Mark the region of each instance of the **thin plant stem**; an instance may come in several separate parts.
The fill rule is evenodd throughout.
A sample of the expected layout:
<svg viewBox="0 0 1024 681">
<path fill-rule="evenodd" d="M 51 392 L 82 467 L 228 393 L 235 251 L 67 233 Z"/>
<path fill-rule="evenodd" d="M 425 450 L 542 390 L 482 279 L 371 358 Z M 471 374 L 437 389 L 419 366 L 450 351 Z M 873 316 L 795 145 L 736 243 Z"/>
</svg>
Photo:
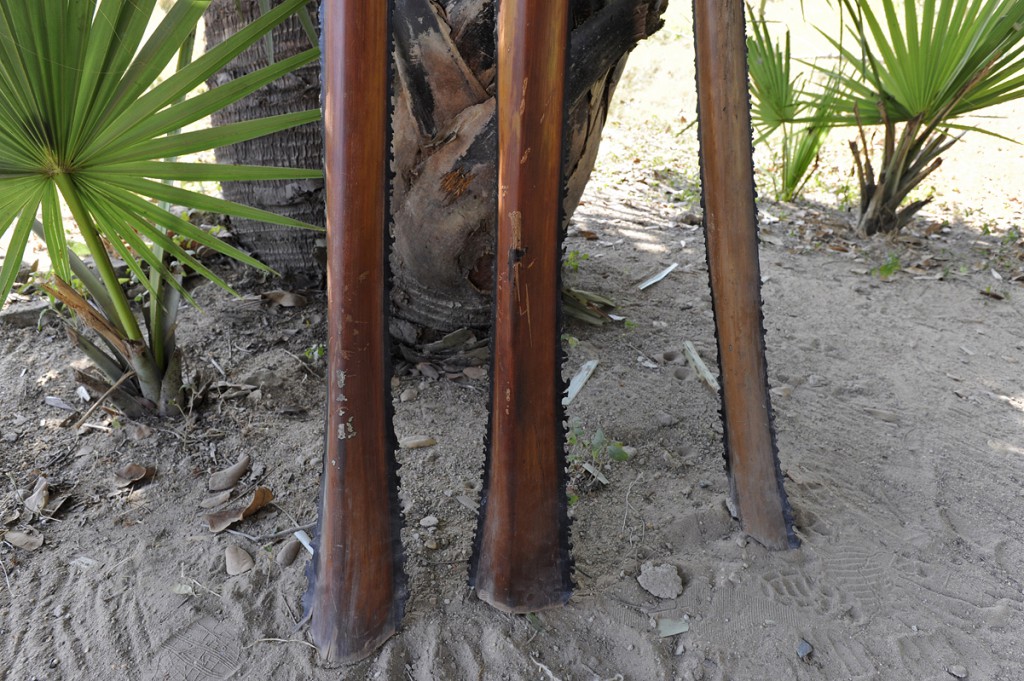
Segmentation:
<svg viewBox="0 0 1024 681">
<path fill-rule="evenodd" d="M 90 416 L 104 403 L 106 399 L 118 389 L 123 383 L 136 375 L 134 371 L 129 371 L 125 373 L 100 397 L 96 401 L 82 417 L 74 425 L 73 430 L 76 430 L 84 425 Z"/>
<path fill-rule="evenodd" d="M 67 174 L 61 172 L 55 174 L 53 178 L 79 226 L 93 259 L 98 272 L 111 298 L 117 314 L 117 318 L 126 335 L 130 340 L 139 341 L 143 340 L 143 336 L 123 289 L 118 281 L 117 276 L 103 243 L 89 213 L 82 204 L 72 180 Z"/>
<path fill-rule="evenodd" d="M 160 269 L 150 268 L 151 295 L 149 309 L 150 346 L 156 366 L 163 372 L 169 363 L 169 357 L 173 350 L 173 340 L 169 341 L 165 326 L 170 326 L 174 323 L 167 324 L 168 317 L 174 318 L 173 311 L 166 309 L 167 297 L 165 291 L 167 287 Z M 180 71 L 191 63 L 196 34 L 193 30 L 180 48 L 176 67 L 176 71 Z M 153 251 L 162 263 L 164 259 L 164 249 L 158 244 L 153 244 Z M 158 203 L 165 211 L 170 209 L 168 202 L 162 201 Z M 180 129 L 176 129 L 167 134 L 172 135 L 180 134 Z M 156 225 L 157 229 L 166 233 L 164 226 Z M 174 161 L 177 157 L 169 157 L 166 161 Z M 175 182 L 167 179 L 166 183 L 171 185 Z M 181 97 L 175 103 L 183 101 L 185 97 Z"/>
</svg>

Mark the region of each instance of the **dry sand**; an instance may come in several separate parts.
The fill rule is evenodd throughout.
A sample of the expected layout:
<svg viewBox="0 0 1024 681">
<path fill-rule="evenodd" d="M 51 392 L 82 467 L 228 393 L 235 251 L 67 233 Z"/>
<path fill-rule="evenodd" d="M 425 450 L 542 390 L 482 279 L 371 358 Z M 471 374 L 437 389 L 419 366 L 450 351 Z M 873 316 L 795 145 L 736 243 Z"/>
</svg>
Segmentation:
<svg viewBox="0 0 1024 681">
<path fill-rule="evenodd" d="M 285 569 L 273 560 L 284 540 L 259 539 L 314 519 L 322 443 L 323 365 L 303 353 L 324 340 L 325 300 L 319 293 L 303 309 L 272 307 L 257 298 L 276 283 L 249 280 L 241 301 L 203 285 L 196 292 L 204 311 L 185 312 L 179 328 L 190 375 L 244 386 L 217 390 L 185 420 L 138 423 L 100 413 L 91 419 L 110 428 L 80 436 L 61 425 L 69 413 L 43 402 L 52 395 L 79 409 L 71 366 L 79 361 L 51 315 L 36 330 L 0 325 L 0 470 L 4 470 L 3 511 L 23 514 L 4 529 L 34 528 L 46 542 L 32 553 L 0 544 L 0 678 L 29 679 L 593 679 L 1024 680 L 1024 376 L 1024 296 L 1021 242 L 1004 230 L 1022 225 L 1015 176 L 1021 151 L 1002 142 L 969 137 L 935 182 L 939 200 L 900 240 L 859 240 L 834 200 L 850 168 L 838 137 L 834 171 L 800 205 L 763 204 L 762 264 L 769 368 L 781 462 L 802 548 L 772 553 L 745 539 L 728 512 L 717 396 L 674 354 L 690 340 L 713 368 L 716 352 L 701 232 L 684 219 L 696 209 L 694 130 L 684 128 L 694 109 L 688 7 L 676 7 L 667 30 L 646 45 L 626 83 L 617 121 L 609 125 L 603 162 L 569 232 L 566 248 L 588 256 L 566 280 L 614 298 L 629 323 L 592 328 L 569 324 L 568 377 L 588 358 L 601 362 L 569 412 L 584 441 L 599 431 L 633 449 L 630 461 L 605 465 L 606 486 L 576 472 L 572 537 L 577 589 L 567 608 L 525 616 L 506 616 L 482 604 L 465 584 L 483 456 L 486 381 L 433 379 L 400 370 L 395 386 L 397 434 L 431 436 L 437 445 L 399 452 L 411 599 L 402 628 L 373 658 L 340 671 L 322 669 L 299 629 L 305 555 Z M 259 484 L 273 490 L 274 504 L 233 527 L 248 536 L 208 531 L 200 508 L 210 475 L 245 453 L 254 463 L 232 498 L 245 497 Z M 32 519 L 13 492 L 32 488 L 39 475 L 47 478 L 53 498 L 70 495 L 53 520 Z M 647 561 L 677 568 L 684 587 L 678 598 L 656 598 L 636 581 Z M 150 482 L 117 489 L 112 473 L 130 461 L 158 469 Z M 225 549 L 233 544 L 245 549 L 256 565 L 235 577 L 225 571 Z M 635 284 L 674 261 L 680 268 L 642 293 Z M 886 279 L 877 270 L 895 255 L 902 266 Z M 685 633 L 659 637 L 658 626 L 689 627 Z M 794 12 L 796 1 L 769 8 Z"/>
</svg>

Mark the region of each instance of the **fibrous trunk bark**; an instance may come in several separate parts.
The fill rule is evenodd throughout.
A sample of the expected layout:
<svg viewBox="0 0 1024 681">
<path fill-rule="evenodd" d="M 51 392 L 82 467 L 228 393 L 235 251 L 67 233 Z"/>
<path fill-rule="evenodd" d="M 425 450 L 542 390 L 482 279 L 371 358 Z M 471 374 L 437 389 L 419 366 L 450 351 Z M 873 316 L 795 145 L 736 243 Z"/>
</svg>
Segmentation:
<svg viewBox="0 0 1024 681">
<path fill-rule="evenodd" d="M 324 273 L 323 234 L 233 217 L 230 230 L 242 247 L 299 285 L 307 285 L 320 282 Z M 253 94 L 214 113 L 211 122 L 216 126 L 275 115 L 320 108 L 320 66 L 315 62 L 281 77 Z M 320 124 L 308 124 L 216 150 L 218 163 L 285 166 L 318 169 L 323 167 L 323 140 Z M 224 198 L 264 209 L 321 227 L 325 225 L 323 182 L 319 179 L 253 182 L 225 182 L 222 186 Z M 208 50 L 260 16 L 257 0 L 213 0 L 205 16 L 205 36 Z M 297 18 L 293 16 L 272 32 L 271 41 L 276 62 L 309 49 L 310 41 Z M 232 61 L 209 82 L 210 87 L 215 87 L 268 65 L 267 42 L 261 41 Z M 319 0 L 315 0 L 308 5 L 315 21 Z"/>
<path fill-rule="evenodd" d="M 393 225 L 394 240 L 392 301 L 399 321 L 392 329 L 405 340 L 413 340 L 421 328 L 447 331 L 464 326 L 484 327 L 490 324 L 497 140 L 494 105 L 495 42 L 495 0 L 396 0 L 394 27 L 395 74 Z M 577 204 L 592 169 L 611 97 L 629 50 L 660 27 L 666 0 L 568 0 L 572 27 L 570 51 L 565 214 L 569 217 Z M 298 233 L 273 227 L 255 227 L 236 221 L 232 229 L 242 243 L 276 269 L 316 279 L 313 251 L 319 235 Z M 313 153 L 321 143 L 310 128 L 306 142 L 287 141 L 217 153 L 219 160 L 244 162 L 290 164 L 295 159 L 317 166 Z M 317 106 L 318 78 L 312 68 L 293 78 L 294 90 L 259 94 L 251 104 L 252 112 L 226 111 L 222 123 L 242 115 L 277 113 L 286 109 L 262 109 L 270 104 L 304 109 Z M 311 206 L 320 198 L 318 187 L 308 181 L 259 191 L 263 194 L 243 196 L 226 183 L 225 194 L 265 208 L 267 200 L 295 199 L 301 206 Z M 256 0 L 241 0 L 242 16 L 236 11 L 237 0 L 213 0 L 209 22 L 208 46 L 227 33 L 218 23 L 238 20 L 256 12 Z M 282 58 L 287 44 L 299 50 L 308 44 L 297 25 L 288 25 L 296 37 L 291 42 L 274 36 L 275 52 Z M 233 63 L 219 78 L 226 79 L 247 71 Z M 298 217 L 314 224 L 323 224 L 310 215 Z"/>
</svg>

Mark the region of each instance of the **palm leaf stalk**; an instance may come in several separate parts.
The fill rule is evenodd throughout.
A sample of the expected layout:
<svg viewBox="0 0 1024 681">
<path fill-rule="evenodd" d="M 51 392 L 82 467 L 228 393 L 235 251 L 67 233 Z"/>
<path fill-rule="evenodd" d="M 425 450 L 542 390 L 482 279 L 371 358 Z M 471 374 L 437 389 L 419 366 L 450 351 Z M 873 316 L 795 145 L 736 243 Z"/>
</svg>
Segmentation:
<svg viewBox="0 0 1024 681">
<path fill-rule="evenodd" d="M 307 568 L 308 586 L 304 601 L 310 624 L 310 636 L 322 659 L 329 663 L 353 662 L 369 655 L 398 629 L 407 599 L 401 539 L 390 381 L 391 374 L 387 314 L 388 211 L 390 138 L 390 55 L 389 24 L 393 3 L 361 0 L 325 0 L 322 6 L 324 120 L 327 221 L 328 363 L 327 435 L 321 482 L 315 553 Z"/>
<path fill-rule="evenodd" d="M 192 97 L 185 97 L 234 58 L 306 4 L 306 0 L 287 0 L 193 62 L 188 58 L 195 28 L 211 0 L 177 0 L 147 39 L 146 34 L 157 0 L 6 0 L 0 4 L 0 236 L 11 232 L 11 242 L 0 271 L 0 305 L 11 291 L 30 233 L 39 216 L 56 283 L 48 290 L 92 324 L 115 356 L 97 361 L 101 349 L 93 344 L 88 353 L 112 383 L 130 371 L 143 408 L 163 413 L 173 409 L 175 389 L 169 398 L 163 381 L 175 364 L 173 329 L 178 296 L 193 301 L 181 284 L 181 271 L 189 269 L 228 289 L 227 283 L 199 262 L 181 243 L 189 240 L 257 268 L 268 269 L 256 260 L 168 210 L 173 205 L 299 227 L 313 226 L 172 185 L 176 182 L 308 178 L 320 176 L 319 171 L 242 166 L 221 166 L 179 162 L 173 158 L 253 138 L 320 118 L 317 110 L 184 133 L 177 132 L 290 71 L 319 57 L 315 48 Z M 110 258 L 113 251 L 148 293 L 147 339 Z M 92 269 L 71 259 L 61 212 L 61 200 L 71 212 L 91 256 Z M 68 283 L 76 271 L 95 301 L 87 304 Z M 179 69 L 162 81 L 161 74 L 177 54 Z"/>
<path fill-rule="evenodd" d="M 491 410 L 482 499 L 470 579 L 481 599 L 502 611 L 522 613 L 565 604 L 572 590 L 566 491 L 562 358 L 560 343 L 560 296 L 563 142 L 565 80 L 569 34 L 567 3 L 544 0 L 503 0 L 498 8 L 497 83 L 498 159 L 497 237 L 492 350 Z"/>
<path fill-rule="evenodd" d="M 740 520 L 744 532 L 770 549 L 797 547 L 791 512 L 782 482 L 768 389 L 761 305 L 760 277 L 747 76 L 748 63 L 744 58 L 744 12 L 740 0 L 696 0 L 694 14 L 699 133 L 705 233 L 720 368 L 723 426 L 730 485 L 730 507 Z"/>
<path fill-rule="evenodd" d="M 967 131 L 983 129 L 956 122 L 964 115 L 1024 96 L 1024 4 L 1018 0 L 904 0 L 901 12 L 895 0 L 840 0 L 849 18 L 845 28 L 853 35 L 856 48 L 845 47 L 839 40 L 826 36 L 842 56 L 839 68 L 817 67 L 834 80 L 829 91 L 838 101 L 829 124 L 858 127 L 857 139 L 851 143 L 861 191 L 859 230 L 866 234 L 895 232 L 907 224 L 931 199 L 919 199 L 903 205 L 911 192 L 942 164 L 941 155 Z M 880 160 L 865 128 L 878 125 L 883 129 Z"/>
<path fill-rule="evenodd" d="M 179 351 L 176 346 L 175 330 L 180 300 L 178 289 L 164 279 L 163 270 L 151 268 L 149 275 L 152 290 L 158 293 L 151 297 L 145 311 L 149 334 L 149 340 L 155 365 L 169 367 L 169 358 L 174 358 Z M 180 71 L 191 63 L 195 42 L 196 33 L 194 29 L 186 38 L 179 50 L 176 71 Z M 180 265 L 174 263 L 171 269 L 171 275 L 180 286 L 183 279 Z M 161 396 L 169 390 L 180 400 L 180 388 L 165 381 Z M 155 246 L 154 251 L 157 259 L 169 265 L 163 247 Z M 180 369 L 176 372 L 166 372 L 170 380 L 180 383 Z M 167 201 L 162 201 L 157 204 L 165 210 L 170 210 L 171 206 Z M 168 135 L 180 134 L 180 129 L 169 131 Z M 175 156 L 165 160 L 171 162 L 178 161 Z M 183 95 L 174 103 L 179 103 L 185 100 Z M 163 180 L 167 184 L 173 184 L 174 180 Z M 158 225 L 157 227 L 166 234 L 166 229 Z M 174 360 L 180 364 L 180 355 Z"/>
</svg>

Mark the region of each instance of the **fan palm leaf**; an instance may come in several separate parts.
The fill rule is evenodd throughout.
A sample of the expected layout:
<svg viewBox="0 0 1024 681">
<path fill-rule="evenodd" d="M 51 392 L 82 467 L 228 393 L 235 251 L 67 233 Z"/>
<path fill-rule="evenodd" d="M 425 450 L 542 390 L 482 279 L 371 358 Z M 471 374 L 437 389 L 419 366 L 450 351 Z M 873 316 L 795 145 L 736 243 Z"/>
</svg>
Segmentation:
<svg viewBox="0 0 1024 681">
<path fill-rule="evenodd" d="M 154 296 L 158 294 L 144 267 L 151 268 L 180 290 L 163 254 L 223 286 L 227 285 L 197 261 L 167 231 L 253 266 L 265 269 L 258 261 L 167 210 L 167 203 L 302 228 L 310 225 L 178 187 L 165 182 L 318 178 L 321 171 L 163 161 L 245 140 L 318 119 L 318 110 L 181 134 L 174 134 L 286 73 L 319 57 L 315 48 L 192 97 L 185 98 L 230 61 L 303 6 L 307 0 L 287 0 L 210 51 L 161 80 L 161 74 L 189 40 L 210 0 L 178 0 L 147 38 L 146 32 L 157 0 L 1 0 L 0 5 L 0 235 L 14 231 L 0 274 L 0 303 L 6 298 L 14 281 L 35 218 L 41 214 L 46 245 L 58 277 L 67 280 L 71 275 L 59 200 L 68 205 L 107 289 L 120 288 L 105 252 L 108 244 Z M 127 337 L 138 341 L 142 334 L 124 296 L 111 293 L 116 324 Z"/>
<path fill-rule="evenodd" d="M 318 178 L 318 170 L 186 163 L 179 157 L 247 140 L 319 119 L 319 110 L 263 118 L 213 129 L 181 131 L 294 69 L 318 59 L 320 50 L 313 48 L 212 89 L 189 96 L 218 71 L 305 5 L 308 0 L 285 0 L 196 60 L 191 59 L 195 28 L 211 0 L 177 0 L 150 32 L 157 0 L 0 0 L 0 235 L 11 238 L 0 271 L 0 305 L 5 300 L 15 280 L 32 229 L 43 237 L 58 281 L 47 288 L 99 334 L 112 357 L 76 332 L 71 336 L 112 382 L 119 384 L 130 374 L 146 406 L 164 413 L 174 388 L 174 328 L 179 297 L 191 298 L 182 286 L 182 269 L 189 269 L 228 289 L 228 285 L 181 244 L 194 242 L 254 267 L 266 269 L 260 262 L 171 211 L 173 205 L 295 227 L 314 226 L 177 186 L 175 182 Z M 108 249 L 124 261 L 132 276 L 148 290 L 147 341 L 110 259 Z M 93 260 L 94 272 L 68 250 L 61 202 L 69 209 Z M 95 301 L 91 305 L 67 284 L 74 272 Z M 163 74 L 176 56 L 176 69 L 166 78 Z"/>
<path fill-rule="evenodd" d="M 940 155 L 960 138 L 953 131 L 986 131 L 975 125 L 957 120 L 968 114 L 1024 96 L 1024 3 L 1019 0 L 903 0 L 901 7 L 897 0 L 837 0 L 847 18 L 844 28 L 853 38 L 852 43 L 825 35 L 840 56 L 838 67 L 816 66 L 833 80 L 827 94 L 837 101 L 829 125 L 860 127 L 859 140 L 851 143 L 861 189 L 860 230 L 867 234 L 898 231 L 931 199 L 923 199 L 901 206 L 911 192 L 942 163 Z M 882 126 L 881 158 L 876 167 L 865 126 Z"/>
</svg>

